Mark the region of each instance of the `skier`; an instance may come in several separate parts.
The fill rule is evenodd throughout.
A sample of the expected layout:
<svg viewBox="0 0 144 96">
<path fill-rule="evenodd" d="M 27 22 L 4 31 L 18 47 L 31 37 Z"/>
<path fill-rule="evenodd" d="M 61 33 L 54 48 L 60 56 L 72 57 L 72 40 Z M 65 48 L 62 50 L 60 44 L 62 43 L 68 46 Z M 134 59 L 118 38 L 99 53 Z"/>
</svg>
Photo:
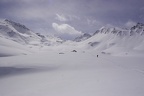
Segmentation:
<svg viewBox="0 0 144 96">
<path fill-rule="evenodd" d="M 97 57 L 98 59 L 98 54 Z"/>
</svg>

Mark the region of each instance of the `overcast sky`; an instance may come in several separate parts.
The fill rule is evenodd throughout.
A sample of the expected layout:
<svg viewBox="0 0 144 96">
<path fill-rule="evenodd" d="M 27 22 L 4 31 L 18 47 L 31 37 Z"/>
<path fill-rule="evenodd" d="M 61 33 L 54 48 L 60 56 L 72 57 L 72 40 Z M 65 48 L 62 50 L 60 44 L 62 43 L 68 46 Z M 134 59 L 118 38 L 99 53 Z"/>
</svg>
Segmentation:
<svg viewBox="0 0 144 96">
<path fill-rule="evenodd" d="M 25 25 L 29 28 L 36 32 L 52 34 L 56 34 L 60 36 L 62 36 L 66 38 L 73 38 L 74 36 L 81 35 L 83 31 L 85 34 L 86 32 L 91 33 L 95 32 L 96 30 L 105 25 L 124 26 L 131 26 L 137 22 L 139 22 L 144 23 L 144 0 L 0 0 L 0 18 L 4 19 L 5 18 L 21 23 Z"/>
</svg>

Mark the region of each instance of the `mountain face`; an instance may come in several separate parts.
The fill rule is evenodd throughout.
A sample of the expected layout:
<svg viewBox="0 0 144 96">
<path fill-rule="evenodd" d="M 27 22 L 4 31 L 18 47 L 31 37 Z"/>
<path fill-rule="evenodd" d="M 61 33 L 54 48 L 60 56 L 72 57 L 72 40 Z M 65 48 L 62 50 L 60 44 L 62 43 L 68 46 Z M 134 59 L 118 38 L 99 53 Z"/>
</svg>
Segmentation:
<svg viewBox="0 0 144 96">
<path fill-rule="evenodd" d="M 103 27 L 95 32 L 94 35 L 98 33 L 102 33 L 106 34 L 110 33 L 120 36 L 130 35 L 128 36 L 137 35 L 143 35 L 144 33 L 144 24 L 140 23 L 137 23 L 137 24 L 129 29 L 124 28 L 126 29 L 122 28 L 114 27 Z"/>
<path fill-rule="evenodd" d="M 33 41 L 40 41 L 41 38 L 39 37 L 29 29 L 23 25 L 12 21 L 5 19 L 7 20 L 1 21 L 0 22 L 0 36 L 14 41 L 22 44 L 29 44 Z"/>
<path fill-rule="evenodd" d="M 91 35 L 87 33 L 84 33 L 83 35 L 74 39 L 74 41 L 78 42 L 83 41 L 91 37 Z"/>
<path fill-rule="evenodd" d="M 38 37 L 39 36 L 41 39 L 41 43 L 44 45 L 48 46 L 61 44 L 65 41 L 60 38 L 55 36 L 43 35 L 39 33 L 36 33 Z"/>
<path fill-rule="evenodd" d="M 95 50 L 103 53 L 104 54 L 118 54 L 122 53 L 127 54 L 130 52 L 135 52 L 144 53 L 144 24 L 140 23 L 138 23 L 134 26 L 129 29 L 125 28 L 111 27 L 103 27 L 98 30 L 92 35 L 86 33 L 79 37 L 78 37 L 73 41 L 65 41 L 60 38 L 53 36 L 44 35 L 40 33 L 35 33 L 25 26 L 19 23 L 14 22 L 6 19 L 7 20 L 1 21 L 0 22 L 0 46 L 1 50 L 9 49 L 10 51 L 12 46 L 13 47 L 23 50 L 23 46 L 20 45 L 24 45 L 39 46 L 36 48 L 40 48 L 42 47 L 49 48 L 45 46 L 52 46 L 50 47 L 53 49 L 67 49 L 77 49 L 77 48 L 81 50 Z M 4 54 L 3 52 L 1 51 L 0 54 Z M 24 47 L 24 50 L 29 50 L 30 49 L 25 49 Z M 59 46 L 56 48 L 54 47 Z M 17 51 L 16 49 L 15 53 Z"/>
<path fill-rule="evenodd" d="M 7 20 L 0 20 L 0 57 L 9 56 L 19 55 L 23 55 L 31 53 L 36 52 L 41 49 L 45 46 L 45 47 L 48 46 L 53 46 L 61 44 L 64 42 L 63 40 L 57 37 L 53 36 L 51 36 L 43 35 L 39 33 L 35 33 L 33 32 L 28 28 L 26 26 L 19 23 L 14 22 L 14 21 L 9 20 L 5 19 Z"/>
<path fill-rule="evenodd" d="M 115 53 L 124 52 L 122 53 L 127 53 L 131 51 L 144 51 L 144 24 L 140 23 L 137 23 L 136 25 L 129 29 L 124 28 L 112 27 L 103 27 L 95 32 L 91 37 L 86 40 L 81 42 L 81 44 L 82 44 L 88 49 L 92 49 L 101 51 L 101 52 L 110 54 Z"/>
<path fill-rule="evenodd" d="M 36 45 L 43 44 L 48 44 L 46 45 L 55 44 L 63 41 L 60 38 L 54 37 L 50 39 L 55 39 L 55 41 L 53 40 L 48 39 L 50 38 L 50 37 L 42 35 L 39 33 L 35 33 L 33 32 L 28 28 L 26 26 L 19 23 L 17 23 L 13 21 L 5 19 L 4 21 L 0 21 L 0 37 L 6 38 L 25 45 L 26 44 Z"/>
<path fill-rule="evenodd" d="M 144 35 L 144 24 L 140 23 L 138 23 L 130 29 L 130 34 L 131 36 L 135 34 L 137 34 Z"/>
<path fill-rule="evenodd" d="M 14 29 L 23 34 L 29 34 L 30 35 L 31 34 L 30 29 L 29 30 L 26 26 L 19 23 L 17 23 L 7 19 L 6 18 L 4 22 L 8 25 L 11 25 Z"/>
</svg>

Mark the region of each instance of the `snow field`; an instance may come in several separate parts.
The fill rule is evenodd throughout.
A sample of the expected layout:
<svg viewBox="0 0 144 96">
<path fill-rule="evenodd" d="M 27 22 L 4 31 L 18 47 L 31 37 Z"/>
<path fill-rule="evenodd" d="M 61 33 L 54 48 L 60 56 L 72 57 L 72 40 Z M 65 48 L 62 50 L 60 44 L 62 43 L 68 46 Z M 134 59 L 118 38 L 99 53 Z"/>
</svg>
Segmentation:
<svg viewBox="0 0 144 96">
<path fill-rule="evenodd" d="M 42 52 L 29 55 L 6 57 L 0 58 L 0 66 L 3 67 L 17 68 L 14 71 L 19 69 L 20 70 L 15 72 L 17 73 L 1 75 L 0 78 L 0 96 L 41 96 L 39 95 L 46 96 L 101 96 L 144 96 L 144 82 L 143 84 L 144 76 L 143 72 L 144 68 L 143 61 L 143 57 L 133 56 L 120 56 L 118 57 L 99 54 L 99 58 L 95 57 L 97 53 L 88 51 L 84 53 L 79 51 L 75 53 L 73 52 L 65 51 L 64 54 L 59 54 L 59 51 L 49 51 L 45 52 Z M 21 71 L 22 68 L 32 68 L 27 72 Z M 20 74 L 15 74 L 18 73 Z"/>
</svg>

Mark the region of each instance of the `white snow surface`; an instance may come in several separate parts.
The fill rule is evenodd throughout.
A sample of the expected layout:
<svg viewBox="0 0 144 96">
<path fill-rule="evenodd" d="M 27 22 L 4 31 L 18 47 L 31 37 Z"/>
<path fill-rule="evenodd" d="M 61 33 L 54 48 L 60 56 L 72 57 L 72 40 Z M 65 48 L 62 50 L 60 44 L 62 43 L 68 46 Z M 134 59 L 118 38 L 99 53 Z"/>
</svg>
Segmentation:
<svg viewBox="0 0 144 96">
<path fill-rule="evenodd" d="M 44 51 L 46 52 L 41 52 L 29 55 L 23 55 L 7 57 L 1 57 L 0 60 L 0 96 L 144 96 L 144 66 L 143 61 L 144 63 L 144 56 L 115 56 L 105 55 L 91 51 L 85 51 L 85 53 L 80 51 L 78 52 L 72 52 L 66 51 L 62 54 L 59 54 L 59 51 Z M 98 59 L 95 55 L 99 54 Z"/>
<path fill-rule="evenodd" d="M 144 96 L 144 46 L 144 25 L 140 23 L 130 29 L 130 30 L 118 28 L 110 28 L 104 27 L 99 30 L 92 36 L 80 42 L 68 41 L 65 42 L 59 38 L 46 36 L 40 34 L 36 34 L 31 31 L 23 25 L 16 23 L 12 21 L 7 20 L 3 22 L 0 22 L 0 96 Z"/>
<path fill-rule="evenodd" d="M 31 49 L 23 45 L 8 39 L 0 37 L 0 57 L 11 56 L 20 55 L 24 55 L 29 54 L 34 52 L 31 50 L 29 50 Z"/>
</svg>

